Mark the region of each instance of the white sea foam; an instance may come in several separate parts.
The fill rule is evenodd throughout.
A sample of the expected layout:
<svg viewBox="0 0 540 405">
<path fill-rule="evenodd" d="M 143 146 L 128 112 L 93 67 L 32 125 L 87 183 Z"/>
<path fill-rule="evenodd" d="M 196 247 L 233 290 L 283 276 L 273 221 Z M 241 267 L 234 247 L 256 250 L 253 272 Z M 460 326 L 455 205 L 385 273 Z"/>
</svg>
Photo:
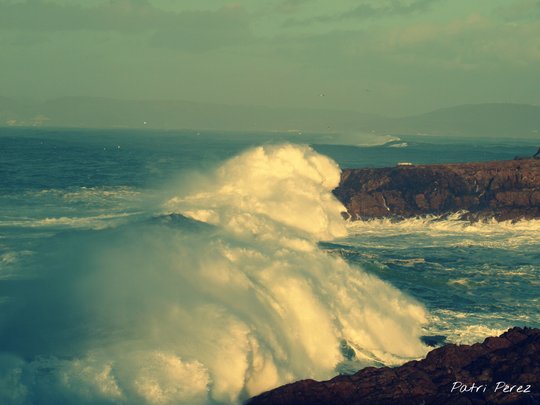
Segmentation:
<svg viewBox="0 0 540 405">
<path fill-rule="evenodd" d="M 138 191 L 130 187 L 125 186 L 107 187 L 86 187 L 74 187 L 67 189 L 43 189 L 43 190 L 27 192 L 28 197 L 32 198 L 47 197 L 62 199 L 68 202 L 86 202 L 100 200 L 106 201 L 123 200 L 127 200 L 131 201 L 141 195 L 140 191 Z"/>
<path fill-rule="evenodd" d="M 164 208 L 213 225 L 200 232 L 189 232 L 172 227 L 154 225 L 107 244 L 84 275 L 84 283 L 77 283 L 73 296 L 82 301 L 89 318 L 79 320 L 92 324 L 91 330 L 108 332 L 111 336 L 90 339 L 80 354 L 70 359 L 48 358 L 25 362 L 17 358 L 11 359 L 0 373 L 0 386 L 6 386 L 13 404 L 34 397 L 77 403 L 141 403 L 164 404 L 234 403 L 273 387 L 302 378 L 330 378 L 344 358 L 340 348 L 344 341 L 356 351 L 359 366 L 378 363 L 395 364 L 424 355 L 427 349 L 419 340 L 427 315 L 422 306 L 379 279 L 317 248 L 317 241 L 345 235 L 346 229 L 340 215 L 343 208 L 330 192 L 339 182 L 340 171 L 336 163 L 305 146 L 280 145 L 254 148 L 228 161 L 194 189 L 169 200 Z M 29 377 L 38 384 L 28 386 Z"/>
<path fill-rule="evenodd" d="M 6 252 L 2 254 L 0 254 L 0 265 L 10 265 L 16 262 L 17 262 L 18 258 L 20 254 L 21 253 L 12 251 L 10 252 Z"/>
<path fill-rule="evenodd" d="M 17 270 L 17 265 L 19 265 L 21 261 L 33 255 L 33 252 L 28 250 L 22 250 L 18 251 L 8 251 L 0 253 L 0 280 L 13 279 L 21 276 L 21 272 Z"/>
<path fill-rule="evenodd" d="M 495 321 L 496 314 L 481 314 L 456 311 L 445 309 L 439 309 L 433 311 L 430 315 L 429 327 L 426 331 L 426 334 L 444 335 L 448 342 L 459 344 L 472 344 L 482 342 L 486 337 L 498 336 L 520 321 L 526 323 L 531 319 L 520 319 L 514 315 L 512 321 Z M 502 320 L 507 317 L 501 316 Z"/>
<path fill-rule="evenodd" d="M 401 143 L 393 143 L 389 145 L 388 146 L 388 147 L 395 148 L 404 148 L 408 147 L 408 143 L 404 142 L 399 142 Z"/>
<path fill-rule="evenodd" d="M 340 170 L 336 163 L 306 147 L 285 145 L 277 147 L 259 147 L 233 158 L 218 169 L 214 179 L 208 183 L 205 189 L 186 196 L 173 198 L 167 204 L 167 208 L 176 212 L 180 212 L 197 220 L 221 226 L 236 234 L 274 240 L 280 239 L 289 244 L 292 236 L 317 240 L 328 239 L 346 235 L 345 224 L 339 213 L 345 208 L 330 192 L 339 184 Z"/>
<path fill-rule="evenodd" d="M 15 227 L 38 228 L 49 228 L 47 227 L 59 228 L 96 229 L 94 230 L 109 228 L 117 225 L 127 218 L 138 213 L 117 213 L 115 214 L 105 214 L 83 217 L 65 217 L 27 218 L 20 218 L 13 220 L 4 220 L 0 221 L 0 227 Z"/>
<path fill-rule="evenodd" d="M 361 234 L 382 235 L 386 236 L 410 234 L 429 236 L 435 244 L 438 238 L 452 236 L 459 236 L 456 241 L 449 244 L 445 241 L 446 246 L 469 246 L 476 245 L 488 247 L 517 247 L 523 245 L 540 243 L 538 237 L 540 230 L 540 220 L 498 221 L 494 219 L 474 222 L 459 219 L 463 213 L 457 213 L 445 218 L 434 216 L 411 218 L 396 221 L 392 219 L 376 219 L 365 221 L 351 221 L 347 223 L 347 228 L 351 236 Z"/>
<path fill-rule="evenodd" d="M 361 134 L 360 136 L 356 136 L 356 139 L 360 138 L 361 142 L 356 141 L 354 145 L 361 147 L 373 147 L 382 146 L 387 144 L 402 141 L 399 137 L 389 135 L 367 134 Z"/>
</svg>

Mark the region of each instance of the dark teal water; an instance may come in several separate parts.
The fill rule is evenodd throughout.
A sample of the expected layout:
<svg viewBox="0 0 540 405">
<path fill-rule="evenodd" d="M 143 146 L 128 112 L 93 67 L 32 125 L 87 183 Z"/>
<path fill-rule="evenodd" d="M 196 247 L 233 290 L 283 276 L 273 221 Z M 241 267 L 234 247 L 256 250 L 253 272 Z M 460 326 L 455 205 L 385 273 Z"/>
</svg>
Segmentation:
<svg viewBox="0 0 540 405">
<path fill-rule="evenodd" d="M 347 145 L 342 137 L 318 135 L 157 132 L 13 129 L 0 129 L 0 353 L 0 397 L 15 403 L 69 403 L 74 397 L 57 393 L 40 402 L 30 394 L 46 390 L 20 362 L 25 361 L 46 369 L 48 362 L 36 363 L 35 358 L 78 357 L 97 336 L 113 333 L 121 337 L 126 324 L 103 326 L 89 315 L 100 296 L 74 297 L 71 287 L 88 282 L 86 270 L 96 265 L 94 254 L 122 240 L 126 228 L 135 240 L 138 232 L 149 232 L 144 223 L 161 220 L 163 202 L 175 194 L 177 184 L 196 182 L 198 174 L 210 172 L 226 160 L 255 145 L 288 142 L 309 144 L 318 152 L 335 160 L 341 168 L 390 166 L 398 162 L 435 163 L 498 160 L 533 154 L 537 148 L 531 141 L 511 140 L 453 140 L 423 136 L 405 136 L 387 139 L 379 146 L 372 136 Z M 348 237 L 320 244 L 331 255 L 336 255 L 393 285 L 421 303 L 429 312 L 429 322 L 425 327 L 425 334 L 444 334 L 449 341 L 471 343 L 515 325 L 539 326 L 540 248 L 540 222 L 467 224 L 459 221 L 430 218 L 392 223 L 388 221 L 348 224 Z M 196 223 L 183 221 L 175 226 L 182 227 L 186 247 L 201 231 L 211 240 L 213 236 Z M 119 292 L 134 288 L 129 279 L 112 279 Z M 116 403 L 109 399 L 101 401 L 89 396 L 88 403 Z M 115 390 L 113 386 L 102 386 L 95 382 L 96 390 Z M 83 368 L 73 371 L 81 380 L 86 378 Z"/>
</svg>

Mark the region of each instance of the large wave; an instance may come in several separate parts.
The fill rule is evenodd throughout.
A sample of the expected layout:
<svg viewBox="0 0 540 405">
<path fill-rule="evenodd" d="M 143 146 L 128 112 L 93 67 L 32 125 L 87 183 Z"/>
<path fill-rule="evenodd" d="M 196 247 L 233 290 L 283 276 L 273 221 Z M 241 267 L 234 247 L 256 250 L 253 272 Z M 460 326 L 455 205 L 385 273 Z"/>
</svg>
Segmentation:
<svg viewBox="0 0 540 405">
<path fill-rule="evenodd" d="M 35 336 L 23 336 L 31 341 L 25 351 L 21 342 L 11 344 L 11 349 L 0 356 L 0 403 L 143 403 L 160 404 L 235 403 L 273 387 L 302 378 L 324 379 L 333 376 L 341 363 L 354 362 L 357 367 L 372 364 L 395 364 L 424 355 L 426 347 L 418 340 L 427 317 L 423 308 L 398 290 L 336 256 L 321 251 L 316 242 L 347 234 L 340 212 L 345 210 L 330 192 L 339 182 L 340 170 L 336 163 L 306 146 L 278 145 L 253 148 L 231 159 L 192 188 L 165 202 L 164 215 L 153 221 L 114 230 L 93 231 L 92 236 L 68 244 L 64 238 L 57 243 L 64 252 L 55 261 L 54 277 L 42 284 L 61 283 L 60 287 L 38 289 L 41 298 L 27 304 L 36 306 L 31 332 L 44 328 Z M 3 335 L 23 332 L 5 329 L 16 323 L 19 312 L 14 311 L 13 319 L 2 320 Z"/>
</svg>

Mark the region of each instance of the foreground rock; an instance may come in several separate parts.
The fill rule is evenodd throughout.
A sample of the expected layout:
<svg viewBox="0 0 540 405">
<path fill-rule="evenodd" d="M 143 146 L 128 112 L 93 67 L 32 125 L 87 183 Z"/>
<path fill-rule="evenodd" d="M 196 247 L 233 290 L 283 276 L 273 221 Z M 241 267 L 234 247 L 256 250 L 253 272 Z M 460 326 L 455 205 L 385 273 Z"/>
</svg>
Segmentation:
<svg viewBox="0 0 540 405">
<path fill-rule="evenodd" d="M 474 404 L 540 404 L 540 329 L 514 328 L 499 337 L 488 338 L 480 344 L 458 346 L 450 344 L 432 351 L 422 361 L 411 361 L 398 368 L 366 368 L 351 376 L 339 376 L 328 381 L 318 382 L 311 380 L 299 381 L 262 394 L 248 401 L 249 405 L 274 404 L 278 405 L 325 404 Z M 473 384 L 482 387 L 476 392 L 459 392 L 466 386 L 469 391 Z"/>
<path fill-rule="evenodd" d="M 354 219 L 365 219 L 389 217 L 403 218 L 433 214 L 438 215 L 449 214 L 465 210 L 469 212 L 463 217 L 471 219 L 495 218 L 499 220 L 511 220 L 540 218 L 540 159 L 525 159 L 521 160 L 452 164 L 399 166 L 390 168 L 347 169 L 343 171 L 340 184 L 333 192 L 346 207 L 349 215 Z"/>
</svg>

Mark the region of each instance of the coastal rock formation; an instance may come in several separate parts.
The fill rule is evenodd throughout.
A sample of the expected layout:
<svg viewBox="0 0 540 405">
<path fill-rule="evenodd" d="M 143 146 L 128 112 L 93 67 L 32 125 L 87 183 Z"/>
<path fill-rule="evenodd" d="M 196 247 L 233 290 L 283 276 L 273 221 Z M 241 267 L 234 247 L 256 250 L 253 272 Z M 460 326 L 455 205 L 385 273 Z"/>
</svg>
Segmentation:
<svg viewBox="0 0 540 405">
<path fill-rule="evenodd" d="M 432 351 L 422 361 L 412 361 L 396 368 L 366 368 L 351 376 L 338 376 L 328 381 L 318 382 L 311 380 L 304 380 L 278 388 L 255 397 L 248 401 L 249 405 L 351 404 L 438 404 L 540 404 L 540 329 L 520 328 L 515 327 L 498 337 L 487 338 L 483 343 L 461 346 L 449 344 Z"/>
<path fill-rule="evenodd" d="M 450 214 L 461 211 L 468 211 L 463 216 L 467 219 L 495 218 L 501 220 L 508 220 L 540 218 L 540 159 L 521 159 L 519 160 L 472 163 L 399 166 L 388 168 L 347 169 L 342 172 L 340 184 L 333 192 L 346 207 L 349 215 L 353 220 L 388 217 L 403 218 L 433 214 L 438 215 Z"/>
</svg>

